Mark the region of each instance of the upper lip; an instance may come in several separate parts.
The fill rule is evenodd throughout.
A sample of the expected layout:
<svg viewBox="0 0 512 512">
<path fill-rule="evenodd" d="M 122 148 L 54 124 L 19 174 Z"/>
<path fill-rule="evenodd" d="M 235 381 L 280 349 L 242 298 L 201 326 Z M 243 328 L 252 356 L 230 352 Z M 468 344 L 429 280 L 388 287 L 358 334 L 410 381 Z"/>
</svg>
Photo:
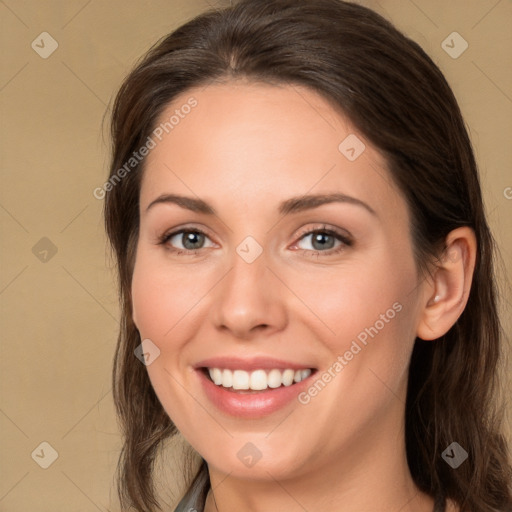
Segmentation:
<svg viewBox="0 0 512 512">
<path fill-rule="evenodd" d="M 239 370 L 252 371 L 260 369 L 292 369 L 296 370 L 305 369 L 315 369 L 311 365 L 267 357 L 239 358 L 231 356 L 227 356 L 225 357 L 214 357 L 203 360 L 194 365 L 195 369 L 206 368 L 215 368 L 235 370 Z"/>
</svg>

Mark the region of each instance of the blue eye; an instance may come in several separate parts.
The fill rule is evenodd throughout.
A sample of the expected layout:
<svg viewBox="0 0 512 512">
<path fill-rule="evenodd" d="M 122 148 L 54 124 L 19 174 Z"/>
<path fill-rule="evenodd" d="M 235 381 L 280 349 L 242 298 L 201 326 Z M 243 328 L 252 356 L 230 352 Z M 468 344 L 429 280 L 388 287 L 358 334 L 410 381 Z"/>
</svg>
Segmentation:
<svg viewBox="0 0 512 512">
<path fill-rule="evenodd" d="M 307 255 L 321 256 L 327 256 L 338 253 L 352 245 L 352 241 L 347 235 L 325 227 L 308 231 L 302 234 L 295 245 Z M 168 250 L 179 255 L 195 255 L 199 250 L 215 246 L 208 236 L 202 230 L 195 228 L 183 229 L 169 233 L 164 234 L 159 240 L 159 244 L 166 246 Z M 300 244 L 310 237 L 309 247 L 305 247 Z"/>
<path fill-rule="evenodd" d="M 193 251 L 201 249 L 205 247 L 204 242 L 209 239 L 205 233 L 197 229 L 184 229 L 173 233 L 165 234 L 160 241 L 161 244 L 169 245 L 171 250 L 180 252 L 187 251 Z M 178 247 L 181 242 L 182 247 Z M 212 244 L 208 246 L 214 246 Z"/>
<path fill-rule="evenodd" d="M 336 242 L 336 237 L 330 234 L 323 232 L 317 231 L 306 235 L 301 239 L 302 241 L 312 236 L 311 240 L 311 245 L 313 246 L 313 250 L 322 250 L 326 249 L 326 250 L 330 249 L 334 247 Z"/>
<path fill-rule="evenodd" d="M 296 245 L 300 249 L 301 249 L 307 253 L 313 253 L 318 256 L 321 253 L 326 253 L 323 255 L 328 255 L 335 254 L 343 250 L 347 247 L 352 245 L 352 240 L 346 235 L 331 229 L 325 228 L 310 230 L 302 235 Z M 299 244 L 310 237 L 309 247 L 304 247 Z"/>
</svg>

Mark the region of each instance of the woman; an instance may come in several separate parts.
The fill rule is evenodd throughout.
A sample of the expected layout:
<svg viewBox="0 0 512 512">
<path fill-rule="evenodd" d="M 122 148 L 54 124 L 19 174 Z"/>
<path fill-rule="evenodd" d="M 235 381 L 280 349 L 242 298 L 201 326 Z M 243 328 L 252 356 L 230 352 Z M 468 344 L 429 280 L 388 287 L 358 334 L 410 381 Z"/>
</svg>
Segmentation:
<svg viewBox="0 0 512 512">
<path fill-rule="evenodd" d="M 159 507 L 153 484 L 153 462 L 164 441 L 179 431 L 201 457 L 202 464 L 176 511 L 371 510 L 414 512 L 511 510 L 510 467 L 499 415 L 493 406 L 500 341 L 493 273 L 493 242 L 484 214 L 476 163 L 458 105 L 441 72 L 421 48 L 368 8 L 337 0 L 246 0 L 224 10 L 207 12 L 178 29 L 153 48 L 125 81 L 115 100 L 112 122 L 113 152 L 105 205 L 106 228 L 117 258 L 123 315 L 113 374 L 115 398 L 125 440 L 120 460 L 119 491 L 122 504 L 146 512 Z"/>
</svg>

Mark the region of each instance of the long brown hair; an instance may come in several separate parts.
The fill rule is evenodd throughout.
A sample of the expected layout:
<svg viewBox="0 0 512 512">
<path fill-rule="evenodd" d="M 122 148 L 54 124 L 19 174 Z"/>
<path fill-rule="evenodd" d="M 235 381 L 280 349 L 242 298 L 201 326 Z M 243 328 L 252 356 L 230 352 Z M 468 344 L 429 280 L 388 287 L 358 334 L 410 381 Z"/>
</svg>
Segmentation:
<svg viewBox="0 0 512 512">
<path fill-rule="evenodd" d="M 118 467 L 118 491 L 122 506 L 133 506 L 138 512 L 148 512 L 159 508 L 154 485 L 154 461 L 165 440 L 177 432 L 153 390 L 145 368 L 133 354 L 141 339 L 133 322 L 130 291 L 139 223 L 139 195 L 144 159 L 131 168 L 125 167 L 131 156 L 147 142 L 163 109 L 179 94 L 191 88 L 216 81 L 239 78 L 283 84 L 297 84 L 311 88 L 340 110 L 385 157 L 392 175 L 406 198 L 411 214 L 415 254 L 419 269 L 438 256 L 447 233 L 460 226 L 470 226 L 475 231 L 478 247 L 476 266 L 467 306 L 455 325 L 441 339 L 431 342 L 416 341 L 411 360 L 406 407 L 406 448 L 411 474 L 419 489 L 433 496 L 443 495 L 455 501 L 463 512 L 502 512 L 512 508 L 511 485 L 512 473 L 502 429 L 502 414 L 494 405 L 502 330 L 498 319 L 493 265 L 494 244 L 485 216 L 478 174 L 472 147 L 458 104 L 442 73 L 420 47 L 374 11 L 356 4 L 335 0 L 243 0 L 225 9 L 208 11 L 185 24 L 156 44 L 142 59 L 121 86 L 114 103 L 111 126 L 112 150 L 109 185 L 105 198 L 105 226 L 117 260 L 122 317 L 113 370 L 113 392 L 124 440 Z M 470 454 L 468 460 L 454 471 L 440 455 L 454 440 Z"/>
</svg>

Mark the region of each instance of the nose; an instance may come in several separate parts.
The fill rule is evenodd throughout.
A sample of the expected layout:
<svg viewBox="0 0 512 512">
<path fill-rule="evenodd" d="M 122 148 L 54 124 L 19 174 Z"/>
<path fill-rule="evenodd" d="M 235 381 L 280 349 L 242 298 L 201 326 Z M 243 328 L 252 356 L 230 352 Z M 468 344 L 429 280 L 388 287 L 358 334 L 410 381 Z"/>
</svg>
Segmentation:
<svg viewBox="0 0 512 512">
<path fill-rule="evenodd" d="M 264 333 L 268 335 L 284 329 L 288 320 L 285 299 L 286 289 L 267 265 L 267 259 L 264 252 L 255 261 L 248 263 L 236 253 L 233 256 L 231 268 L 216 288 L 215 298 L 212 302 L 211 314 L 217 329 L 227 331 L 234 337 L 241 340 L 249 340 Z"/>
</svg>

